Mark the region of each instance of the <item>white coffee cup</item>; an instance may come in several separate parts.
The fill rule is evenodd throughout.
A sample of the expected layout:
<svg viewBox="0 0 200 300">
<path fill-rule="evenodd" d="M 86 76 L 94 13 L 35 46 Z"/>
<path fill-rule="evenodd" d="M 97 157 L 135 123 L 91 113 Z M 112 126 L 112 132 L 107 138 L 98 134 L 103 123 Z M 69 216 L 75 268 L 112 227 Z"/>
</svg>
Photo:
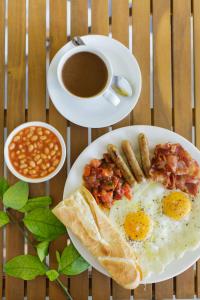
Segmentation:
<svg viewBox="0 0 200 300">
<path fill-rule="evenodd" d="M 115 106 L 116 106 L 120 103 L 120 99 L 119 98 L 111 87 L 113 76 L 113 70 L 111 65 L 109 61 L 104 54 L 103 54 L 99 51 L 91 47 L 85 45 L 81 45 L 70 50 L 63 55 L 60 60 L 58 64 L 57 71 L 57 77 L 60 84 L 63 89 L 69 94 L 74 97 L 78 100 L 80 100 L 84 99 L 85 101 L 89 101 L 93 99 L 96 99 L 102 96 L 108 101 Z M 62 70 L 65 63 L 71 56 L 80 52 L 90 52 L 100 57 L 101 59 L 105 64 L 107 68 L 108 73 L 108 77 L 107 82 L 104 88 L 97 94 L 91 97 L 86 97 L 88 98 L 78 96 L 71 93 L 66 87 L 63 82 L 62 75 Z"/>
</svg>

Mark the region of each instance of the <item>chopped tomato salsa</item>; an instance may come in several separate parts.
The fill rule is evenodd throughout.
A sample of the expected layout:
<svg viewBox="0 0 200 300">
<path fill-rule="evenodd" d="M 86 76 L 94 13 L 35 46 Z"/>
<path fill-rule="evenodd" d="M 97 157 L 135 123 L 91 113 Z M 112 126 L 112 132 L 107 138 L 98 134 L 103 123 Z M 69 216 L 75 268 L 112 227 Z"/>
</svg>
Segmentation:
<svg viewBox="0 0 200 300">
<path fill-rule="evenodd" d="M 113 162 L 109 155 L 110 154 L 105 153 L 102 159 L 94 159 L 90 161 L 90 163 L 85 166 L 83 176 L 85 186 L 88 188 L 95 198 L 98 204 L 102 204 L 105 207 L 110 208 L 115 200 L 120 200 L 124 195 L 129 201 L 132 197 L 132 193 L 130 185 L 126 182 L 120 170 L 116 166 Z"/>
</svg>

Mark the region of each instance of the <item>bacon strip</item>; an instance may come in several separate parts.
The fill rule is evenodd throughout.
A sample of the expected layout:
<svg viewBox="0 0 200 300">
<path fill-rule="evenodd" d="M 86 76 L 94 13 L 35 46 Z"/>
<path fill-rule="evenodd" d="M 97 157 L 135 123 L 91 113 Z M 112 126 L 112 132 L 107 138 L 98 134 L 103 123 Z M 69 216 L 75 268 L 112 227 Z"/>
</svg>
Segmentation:
<svg viewBox="0 0 200 300">
<path fill-rule="evenodd" d="M 176 188 L 194 196 L 198 193 L 200 184 L 200 169 L 198 164 L 183 147 L 179 144 L 173 144 L 167 143 L 165 144 L 160 144 L 156 146 L 152 160 L 150 172 L 150 176 L 155 180 L 162 183 L 165 186 L 170 189 Z"/>
</svg>

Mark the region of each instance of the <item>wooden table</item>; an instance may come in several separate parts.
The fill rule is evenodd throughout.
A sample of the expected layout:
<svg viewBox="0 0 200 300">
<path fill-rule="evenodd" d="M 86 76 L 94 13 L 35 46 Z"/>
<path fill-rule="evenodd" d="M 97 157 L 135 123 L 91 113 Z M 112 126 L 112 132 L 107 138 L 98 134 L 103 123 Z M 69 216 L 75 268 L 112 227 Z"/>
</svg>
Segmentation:
<svg viewBox="0 0 200 300">
<path fill-rule="evenodd" d="M 111 33 L 112 37 L 122 42 L 125 46 L 130 47 L 137 58 L 141 68 L 143 85 L 139 101 L 133 112 L 121 122 L 113 126 L 112 129 L 132 124 L 152 124 L 174 130 L 193 142 L 200 148 L 200 0 L 133 0 L 131 9 L 127 0 L 112 0 L 112 17 L 109 17 L 108 6 L 108 0 L 92 0 L 91 25 L 88 26 L 88 0 L 71 0 L 71 6 L 67 5 L 67 0 L 29 0 L 28 10 L 26 10 L 26 0 L 8 0 L 8 6 L 5 1 L 1 0 L 0 5 L 0 134 L 1 138 L 0 151 L 0 175 L 4 175 L 3 141 L 11 130 L 24 121 L 39 120 L 49 122 L 59 130 L 67 142 L 68 154 L 68 160 L 62 171 L 49 183 L 49 191 L 54 199 L 54 204 L 61 200 L 68 167 L 72 164 L 82 150 L 87 146 L 90 131 L 67 121 L 58 113 L 50 101 L 46 92 L 46 67 L 57 51 L 74 35 L 84 35 L 90 33 L 107 35 Z M 182 274 L 173 279 L 158 284 L 141 286 L 133 292 L 122 289 L 117 284 L 93 269 L 91 273 L 85 272 L 79 276 L 62 280 L 68 285 L 74 300 L 86 300 L 90 294 L 93 300 L 107 300 L 112 295 L 114 300 L 128 300 L 134 293 L 134 299 L 172 299 L 174 293 L 177 298 L 192 299 L 195 294 L 200 297 L 200 263 L 197 261 L 196 268 L 192 267 Z M 48 283 L 44 277 L 27 283 L 4 275 L 1 269 L 0 284 L 0 293 L 5 295 L 7 300 L 22 300 L 25 294 L 27 299 L 36 300 L 45 299 L 45 295 L 54 300 L 61 300 L 65 298 L 61 290 L 53 283 Z M 7 259 L 24 252 L 24 242 L 15 225 L 10 225 L 0 232 L 0 264 Z M 62 249 L 66 243 L 66 239 L 62 238 L 51 245 L 50 254 L 50 263 L 53 268 L 56 264 L 55 249 Z M 91 139 L 93 140 L 109 130 L 107 128 L 91 129 Z M 45 184 L 30 187 L 32 195 L 45 193 Z M 15 180 L 9 172 L 7 175 L 11 181 Z M 5 45 L 8 50 L 8 56 L 4 54 Z M 67 23 L 71 23 L 71 28 L 67 28 Z"/>
</svg>

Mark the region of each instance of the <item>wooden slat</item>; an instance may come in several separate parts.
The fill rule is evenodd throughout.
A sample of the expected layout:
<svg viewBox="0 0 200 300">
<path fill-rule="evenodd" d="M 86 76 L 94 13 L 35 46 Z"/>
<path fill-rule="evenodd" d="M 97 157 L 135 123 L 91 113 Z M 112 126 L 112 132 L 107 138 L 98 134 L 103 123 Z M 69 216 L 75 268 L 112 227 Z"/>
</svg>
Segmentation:
<svg viewBox="0 0 200 300">
<path fill-rule="evenodd" d="M 194 35 L 194 87 L 195 107 L 195 131 L 196 145 L 200 150 L 200 121 L 199 123 L 200 115 L 200 88 L 199 84 L 200 80 L 200 1 L 198 0 L 193 0 L 193 14 L 194 22 L 193 20 L 194 27 L 193 25 Z M 196 294 L 199 299 L 200 295 L 200 259 L 197 263 L 197 276 L 196 285 L 197 283 L 196 290 Z"/>
<path fill-rule="evenodd" d="M 99 34 L 108 35 L 109 31 L 109 24 L 108 5 L 108 1 L 106 0 L 92 0 L 92 26 L 91 30 L 92 34 Z M 110 278 L 105 276 L 99 272 L 95 269 L 93 269 L 92 272 L 92 296 L 93 300 L 100 300 L 105 299 L 105 300 L 109 299 L 110 295 Z M 108 128 L 102 128 L 98 129 L 93 129 L 92 132 L 92 140 L 93 140 L 105 133 L 108 132 Z"/>
<path fill-rule="evenodd" d="M 174 112 L 174 128 L 176 132 L 182 135 L 187 139 L 191 140 L 192 134 L 192 120 L 191 97 L 191 47 L 190 43 L 191 39 L 190 27 L 191 5 L 191 1 L 187 0 L 174 0 L 173 3 L 173 68 L 173 90 Z M 180 275 L 176 279 L 176 294 L 177 298 L 187 298 L 185 299 L 193 298 L 194 294 L 194 272 L 192 267 Z"/>
<path fill-rule="evenodd" d="M 22 0 L 20 1 L 8 1 L 8 106 L 7 123 L 8 133 L 18 125 L 24 122 L 25 116 L 25 17 L 26 1 Z M 16 225 L 9 224 L 6 229 L 6 259 L 8 260 L 17 255 L 24 253 L 24 240 Z M 7 276 L 6 277 L 6 299 L 11 300 L 19 300 L 23 299 L 24 293 L 24 281 Z M 9 172 L 9 180 L 13 182 L 15 179 Z"/>
<path fill-rule="evenodd" d="M 140 97 L 138 102 L 133 112 L 133 116 L 134 124 L 151 124 L 150 103 L 150 0 L 145 0 L 141 1 L 137 0 L 133 0 L 132 18 L 133 20 L 133 53 L 136 57 L 138 61 L 141 70 L 142 78 L 142 88 Z"/>
<path fill-rule="evenodd" d="M 154 64 L 153 68 L 154 88 L 153 87 L 154 95 L 154 124 L 158 126 L 167 128 L 171 130 L 172 122 L 172 89 L 171 66 L 171 39 L 170 4 L 170 0 L 161 0 L 159 1 L 153 0 L 153 60 Z"/>
<path fill-rule="evenodd" d="M 101 299 L 109 300 L 111 291 L 110 288 L 110 278 L 104 275 L 97 271 L 98 270 L 93 269 L 92 272 L 92 300 L 103 300 Z"/>
<path fill-rule="evenodd" d="M 92 0 L 92 23 L 92 34 L 95 34 L 108 35 L 109 31 L 109 24 L 108 5 L 108 0 Z"/>
<path fill-rule="evenodd" d="M 88 131 L 86 128 L 82 128 L 76 125 L 72 124 L 71 125 L 71 166 L 75 160 L 78 156 L 85 148 L 87 146 L 88 140 Z M 88 271 L 86 271 L 78 275 L 70 278 L 70 292 L 73 298 L 73 300 L 87 300 L 88 298 L 89 288 Z"/>
<path fill-rule="evenodd" d="M 112 3 L 112 37 L 118 40 L 126 46 L 128 47 L 129 43 L 129 1 L 127 0 L 113 0 Z M 112 294 L 113 292 L 113 300 L 125 300 L 130 298 L 130 291 L 126 290 L 121 287 L 115 282 L 113 281 L 112 287 L 113 289 Z M 114 129 L 129 125 L 130 123 L 130 118 L 128 115 L 127 117 L 123 119 L 123 120 L 116 124 L 111 127 Z"/>
<path fill-rule="evenodd" d="M 112 37 L 118 40 L 122 43 L 127 47 L 129 46 L 129 1 L 127 0 L 113 0 L 112 3 Z"/>
<path fill-rule="evenodd" d="M 137 0 L 133 0 L 132 16 L 133 32 L 133 48 L 133 53 L 136 57 L 140 66 L 141 71 L 142 75 L 142 89 L 140 97 L 138 103 L 134 109 L 133 114 L 133 120 L 134 124 L 151 124 L 150 96 L 150 0 L 142 0 L 144 1 Z M 134 291 L 134 295 L 135 299 L 152 299 L 152 285 L 141 285 L 136 289 Z"/>
<path fill-rule="evenodd" d="M 46 0 L 29 0 L 29 16 L 28 37 L 29 41 L 28 62 L 28 121 L 36 121 L 34 120 L 42 121 L 46 121 L 46 110 L 45 106 L 46 102 Z M 36 299 L 41 300 L 45 299 L 46 291 L 46 277 L 41 277 L 27 283 L 27 295 L 28 299 L 32 300 Z M 30 192 L 31 196 L 37 196 L 45 194 L 45 183 L 37 184 L 37 190 L 34 184 L 30 185 Z M 29 253 L 34 254 L 33 248 L 29 244 Z"/>
<path fill-rule="evenodd" d="M 92 0 L 92 12 L 91 16 L 92 18 L 92 22 L 91 33 L 94 34 L 108 35 L 109 33 L 109 23 L 108 4 L 108 0 Z M 94 140 L 105 133 L 109 132 L 108 131 L 108 128 L 100 128 L 98 129 L 93 129 L 92 132 L 92 140 Z"/>
<path fill-rule="evenodd" d="M 71 2 L 71 37 L 78 35 L 80 36 L 88 33 L 88 0 L 77 0 Z M 72 124 L 71 125 L 71 165 L 83 149 L 87 146 L 88 142 L 88 129 Z M 89 287 L 88 272 L 86 271 L 81 274 L 70 279 L 70 290 L 73 300 L 84 300 L 88 299 L 89 291 Z"/>
<path fill-rule="evenodd" d="M 71 37 L 78 35 L 80 36 L 82 35 L 86 35 L 88 32 L 88 1 L 84 0 L 76 0 L 71 2 Z"/>
<path fill-rule="evenodd" d="M 55 53 L 67 42 L 66 23 L 66 0 L 50 0 L 50 60 L 54 57 Z M 53 205 L 55 206 L 62 199 L 64 186 L 66 179 L 66 162 L 60 173 L 50 181 L 50 194 L 53 199 Z M 59 114 L 51 102 L 50 101 L 49 114 L 49 123 L 56 127 L 62 135 L 65 141 L 66 139 L 67 123 L 65 119 Z M 66 244 L 66 237 L 64 236 L 51 243 L 50 252 L 50 264 L 52 268 L 57 268 L 57 263 L 55 255 L 55 250 L 62 251 Z M 55 283 L 51 282 L 49 284 L 49 296 L 51 300 L 62 300 L 66 299 L 66 297 L 61 289 Z M 67 285 L 67 280 L 66 276 L 63 276 L 62 280 L 65 285 Z"/>
<path fill-rule="evenodd" d="M 111 25 L 112 31 L 112 36 L 113 38 L 118 40 L 122 43 L 127 47 L 129 46 L 129 1 L 127 0 L 113 0 L 112 3 L 112 27 Z M 113 130 L 121 127 L 128 126 L 130 123 L 130 117 L 128 114 L 128 116 L 113 126 Z"/>
<path fill-rule="evenodd" d="M 1 178 L 4 174 L 4 154 L 3 150 L 4 140 L 4 85 L 5 75 L 4 54 L 4 50 L 5 24 L 4 20 L 5 16 L 5 10 L 4 1 L 1 1 L 0 4 L 0 134 L 1 138 L 0 151 L 0 176 Z M 0 267 L 1 265 L 0 272 L 0 298 L 2 297 L 3 283 L 3 231 L 1 228 L 0 233 Z M 2 203 L 0 203 L 0 209 L 2 209 Z"/>
<path fill-rule="evenodd" d="M 154 125 L 166 128 L 171 129 L 172 123 L 172 88 L 171 65 L 171 35 L 170 12 L 170 0 L 161 0 L 159 1 L 153 0 L 153 64 L 154 62 L 153 71 L 153 75 L 154 83 L 153 81 L 154 103 Z M 169 280 L 155 284 L 155 300 L 161 300 L 167 298 L 172 300 L 173 294 L 173 279 Z"/>
<path fill-rule="evenodd" d="M 192 121 L 191 98 L 191 47 L 190 42 L 191 38 L 190 25 L 191 5 L 191 1 L 187 0 L 174 0 L 173 3 L 173 74 L 174 108 L 174 125 L 175 131 L 182 135 L 191 141 L 192 133 Z M 183 115 L 184 117 L 184 123 L 183 120 Z"/>
</svg>

